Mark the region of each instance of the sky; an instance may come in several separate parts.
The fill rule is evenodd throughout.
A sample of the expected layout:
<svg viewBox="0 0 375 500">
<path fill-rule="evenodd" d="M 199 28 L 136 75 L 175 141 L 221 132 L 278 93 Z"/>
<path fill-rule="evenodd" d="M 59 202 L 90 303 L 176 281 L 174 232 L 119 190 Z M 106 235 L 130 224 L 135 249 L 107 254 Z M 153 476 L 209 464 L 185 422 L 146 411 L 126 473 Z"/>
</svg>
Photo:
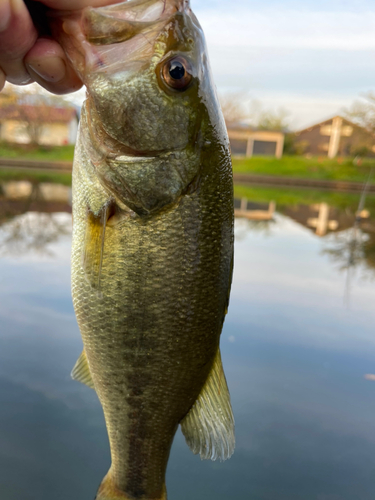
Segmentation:
<svg viewBox="0 0 375 500">
<path fill-rule="evenodd" d="M 375 0 L 363 0 L 350 1 L 342 0 L 297 0 L 234 0 L 191 0 L 192 6 L 205 31 L 214 77 L 219 93 L 240 92 L 247 96 L 249 102 L 259 101 L 264 109 L 276 111 L 281 108 L 289 112 L 290 127 L 295 130 L 323 120 L 341 112 L 368 91 L 375 90 Z"/>
</svg>

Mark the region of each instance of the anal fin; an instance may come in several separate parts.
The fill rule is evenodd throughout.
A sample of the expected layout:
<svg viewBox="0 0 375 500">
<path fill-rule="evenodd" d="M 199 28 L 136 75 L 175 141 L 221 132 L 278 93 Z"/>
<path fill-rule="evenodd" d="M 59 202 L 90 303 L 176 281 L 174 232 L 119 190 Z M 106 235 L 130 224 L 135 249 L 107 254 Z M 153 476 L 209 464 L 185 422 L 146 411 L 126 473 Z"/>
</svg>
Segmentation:
<svg viewBox="0 0 375 500">
<path fill-rule="evenodd" d="M 222 461 L 230 458 L 234 451 L 235 444 L 234 423 L 234 419 L 231 406 L 229 393 L 222 365 L 220 350 L 218 350 L 212 369 L 200 394 L 189 412 L 181 422 L 181 428 L 187 443 L 194 454 L 200 454 L 201 459 L 221 460 Z"/>
<path fill-rule="evenodd" d="M 93 389 L 95 389 L 93 381 L 91 375 L 87 359 L 85 350 L 83 350 L 74 367 L 71 373 L 71 377 L 75 380 L 84 384 Z"/>
</svg>

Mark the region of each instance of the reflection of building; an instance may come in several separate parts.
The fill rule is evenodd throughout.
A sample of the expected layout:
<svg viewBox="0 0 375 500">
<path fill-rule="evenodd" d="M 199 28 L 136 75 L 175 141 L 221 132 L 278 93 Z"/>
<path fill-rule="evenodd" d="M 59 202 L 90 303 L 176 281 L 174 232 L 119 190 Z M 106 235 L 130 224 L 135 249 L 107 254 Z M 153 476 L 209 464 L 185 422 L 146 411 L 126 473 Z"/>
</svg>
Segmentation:
<svg viewBox="0 0 375 500">
<path fill-rule="evenodd" d="M 333 231 L 337 230 L 339 225 L 337 220 L 333 219 L 330 219 L 329 215 L 330 208 L 326 203 L 322 203 L 319 205 L 318 216 L 315 218 L 310 218 L 306 221 L 308 226 L 316 229 L 316 234 L 319 236 L 324 236 L 328 230 Z"/>
<path fill-rule="evenodd" d="M 254 129 L 248 126 L 234 125 L 228 125 L 228 133 L 231 145 L 232 153 L 235 156 L 244 156 L 249 157 L 262 155 L 263 156 L 275 156 L 278 158 L 282 158 L 284 143 L 284 133 L 280 132 L 264 131 Z"/>
<path fill-rule="evenodd" d="M 234 202 L 235 213 L 235 217 L 246 218 L 252 220 L 272 220 L 273 218 L 276 207 L 276 203 L 272 200 L 269 204 L 263 203 L 256 203 L 250 202 L 245 198 L 240 199 L 235 199 Z"/>
<path fill-rule="evenodd" d="M 334 158 L 337 156 L 353 156 L 357 155 L 366 156 L 375 156 L 375 136 L 371 133 L 359 126 L 339 116 L 336 116 L 330 119 L 312 126 L 306 129 L 296 132 L 296 138 L 295 143 L 303 153 L 315 155 L 326 155 L 330 158 Z"/>
<path fill-rule="evenodd" d="M 33 184 L 27 181 L 12 181 L 0 184 L 0 225 L 11 218 L 29 211 L 48 213 L 62 212 L 71 213 L 71 188 L 63 185 L 47 183 Z"/>
<path fill-rule="evenodd" d="M 319 236 L 323 236 L 329 233 L 342 231 L 353 227 L 355 220 L 355 215 L 343 211 L 333 207 L 328 206 L 325 202 L 320 204 L 312 205 L 303 205 L 289 206 L 283 210 L 283 213 L 297 222 L 313 231 L 313 232 Z"/>
<path fill-rule="evenodd" d="M 15 104 L 0 108 L 0 140 L 13 143 L 30 143 L 30 137 L 26 130 L 28 123 L 33 123 L 41 126 L 41 131 L 38 143 L 44 145 L 54 145 L 75 144 L 79 119 L 78 114 L 75 108 L 65 107 L 40 106 L 26 105 L 17 105 Z"/>
<path fill-rule="evenodd" d="M 47 201 L 62 202 L 71 205 L 71 188 L 60 184 L 48 183 L 44 183 L 34 184 L 28 181 L 10 181 L 2 183 L 1 190 L 4 197 L 8 199 L 24 199 L 29 198 L 34 195 L 41 201 Z"/>
</svg>

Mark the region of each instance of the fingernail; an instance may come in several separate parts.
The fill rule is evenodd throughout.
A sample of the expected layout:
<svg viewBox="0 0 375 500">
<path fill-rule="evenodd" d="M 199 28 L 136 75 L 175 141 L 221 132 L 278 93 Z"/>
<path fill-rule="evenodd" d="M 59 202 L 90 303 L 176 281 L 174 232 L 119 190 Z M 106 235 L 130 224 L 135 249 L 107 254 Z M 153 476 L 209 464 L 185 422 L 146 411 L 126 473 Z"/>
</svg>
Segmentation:
<svg viewBox="0 0 375 500">
<path fill-rule="evenodd" d="M 11 12 L 9 0 L 0 0 L 0 32 L 5 31 L 7 28 L 9 24 L 11 16 Z"/>
<path fill-rule="evenodd" d="M 11 10 L 13 14 L 19 14 L 25 11 L 27 12 L 26 7 L 23 0 L 8 0 L 8 2 L 11 6 Z M 4 0 L 0 0 L 1 1 L 3 1 Z"/>
<path fill-rule="evenodd" d="M 40 77 L 44 80 L 48 82 L 58 82 L 63 79 L 66 73 L 66 69 L 65 62 L 61 58 L 57 57 L 46 57 L 39 59 L 35 59 L 31 62 L 27 61 L 26 66 L 34 72 Z"/>
</svg>

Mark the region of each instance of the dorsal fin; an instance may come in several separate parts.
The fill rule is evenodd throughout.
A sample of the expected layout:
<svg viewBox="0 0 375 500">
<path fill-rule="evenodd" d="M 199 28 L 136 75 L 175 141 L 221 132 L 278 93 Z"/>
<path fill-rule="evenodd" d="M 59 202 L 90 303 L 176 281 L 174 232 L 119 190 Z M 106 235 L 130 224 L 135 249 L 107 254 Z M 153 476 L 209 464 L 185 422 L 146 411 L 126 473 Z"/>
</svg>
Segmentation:
<svg viewBox="0 0 375 500">
<path fill-rule="evenodd" d="M 234 419 L 231 406 L 229 393 L 221 360 L 220 350 L 218 350 L 212 369 L 202 390 L 196 401 L 187 415 L 181 422 L 181 428 L 188 445 L 195 455 L 199 453 L 202 459 L 220 460 L 221 461 L 228 459 L 233 454 L 235 445 L 234 424 Z"/>
</svg>

